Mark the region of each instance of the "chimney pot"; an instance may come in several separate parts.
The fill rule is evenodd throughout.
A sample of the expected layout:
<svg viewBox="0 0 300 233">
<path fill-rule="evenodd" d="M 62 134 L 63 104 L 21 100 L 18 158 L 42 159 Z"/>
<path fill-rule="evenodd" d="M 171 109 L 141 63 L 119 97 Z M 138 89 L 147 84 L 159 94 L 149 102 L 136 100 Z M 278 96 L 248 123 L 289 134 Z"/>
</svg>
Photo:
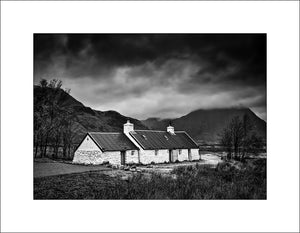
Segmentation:
<svg viewBox="0 0 300 233">
<path fill-rule="evenodd" d="M 134 125 L 131 123 L 130 122 L 128 118 L 127 123 L 126 122 L 123 126 L 123 131 L 126 135 L 127 134 L 132 131 L 134 131 Z"/>
<path fill-rule="evenodd" d="M 174 127 L 170 125 L 167 127 L 167 132 L 169 132 L 171 134 L 175 134 Z"/>
</svg>

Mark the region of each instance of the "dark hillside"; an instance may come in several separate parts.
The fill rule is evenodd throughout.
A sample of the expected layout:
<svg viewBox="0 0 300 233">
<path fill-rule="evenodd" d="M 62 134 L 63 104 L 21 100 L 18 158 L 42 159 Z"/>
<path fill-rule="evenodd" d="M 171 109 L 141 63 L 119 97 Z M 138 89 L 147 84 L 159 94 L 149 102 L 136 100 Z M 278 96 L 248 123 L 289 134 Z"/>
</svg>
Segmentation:
<svg viewBox="0 0 300 233">
<path fill-rule="evenodd" d="M 188 132 L 197 142 L 206 143 L 218 143 L 218 135 L 222 130 L 231 120 L 234 116 L 238 116 L 242 118 L 245 114 L 249 116 L 253 123 L 258 134 L 264 138 L 266 138 L 266 122 L 261 119 L 254 114 L 249 108 L 225 108 L 221 109 L 202 109 L 194 111 L 186 115 L 179 118 L 173 119 L 171 121 L 176 130 L 184 130 Z M 152 129 L 165 130 L 169 123 L 170 119 L 149 118 L 149 119 L 142 121 L 145 125 Z"/>
<path fill-rule="evenodd" d="M 115 111 L 99 111 L 85 106 L 70 95 L 61 89 L 56 90 L 52 88 L 46 87 L 34 86 L 34 108 L 36 111 L 39 107 L 44 106 L 52 102 L 57 101 L 60 108 L 67 109 L 75 115 L 74 122 L 72 126 L 73 132 L 76 132 L 74 143 L 78 143 L 86 132 L 91 131 L 116 132 L 121 132 L 123 129 L 123 124 L 129 119 L 134 125 L 136 129 L 146 129 L 148 128 L 139 121 L 139 120 L 122 115 Z"/>
</svg>

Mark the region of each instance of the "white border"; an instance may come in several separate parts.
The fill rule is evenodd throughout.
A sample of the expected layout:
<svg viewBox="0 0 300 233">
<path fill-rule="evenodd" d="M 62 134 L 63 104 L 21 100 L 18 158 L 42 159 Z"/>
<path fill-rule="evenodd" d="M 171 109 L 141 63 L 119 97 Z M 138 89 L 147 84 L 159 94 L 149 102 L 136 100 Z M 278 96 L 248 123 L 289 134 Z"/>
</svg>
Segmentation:
<svg viewBox="0 0 300 233">
<path fill-rule="evenodd" d="M 299 2 L 1 2 L 1 150 L 1 231 L 75 231 L 221 231 L 269 231 L 276 232 L 299 231 L 299 74 Z M 267 33 L 268 45 L 267 111 L 268 117 L 268 200 L 262 201 L 100 201 L 33 201 L 32 153 L 33 67 L 33 32 L 39 33 L 94 32 L 128 33 L 133 32 L 164 33 L 168 32 L 187 33 L 247 33 L 252 32 Z"/>
</svg>

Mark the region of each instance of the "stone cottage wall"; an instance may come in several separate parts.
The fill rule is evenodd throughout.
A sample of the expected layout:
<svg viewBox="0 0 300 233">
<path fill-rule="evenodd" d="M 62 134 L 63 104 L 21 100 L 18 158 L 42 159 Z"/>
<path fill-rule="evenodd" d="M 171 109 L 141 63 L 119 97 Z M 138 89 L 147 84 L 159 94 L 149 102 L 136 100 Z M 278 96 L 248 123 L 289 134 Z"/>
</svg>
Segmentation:
<svg viewBox="0 0 300 233">
<path fill-rule="evenodd" d="M 86 164 L 100 164 L 103 162 L 102 155 L 101 157 L 102 153 L 100 150 L 93 150 L 89 151 L 85 150 L 77 150 L 74 155 L 73 162 L 73 163 Z"/>
<path fill-rule="evenodd" d="M 156 163 L 160 163 L 169 162 L 169 150 L 158 150 L 158 154 L 156 156 L 155 154 L 155 150 L 142 150 L 141 153 L 140 158 L 140 162 L 143 164 L 150 164 L 152 162 Z"/>
<path fill-rule="evenodd" d="M 191 149 L 192 160 L 199 160 L 200 159 L 199 150 L 200 149 Z"/>
<path fill-rule="evenodd" d="M 74 155 L 73 163 L 85 164 L 89 164 L 98 165 L 107 162 L 114 165 L 120 165 L 121 163 L 121 152 L 119 151 L 107 151 L 102 153 L 100 150 L 90 150 L 92 151 L 84 150 L 77 150 Z M 138 152 L 139 151 L 135 150 L 133 155 L 131 155 L 131 151 L 126 151 L 126 160 L 125 158 L 126 163 L 138 163 Z"/>
<path fill-rule="evenodd" d="M 182 148 L 181 153 L 180 155 L 178 151 L 178 159 L 180 162 L 184 161 L 188 161 L 188 150 L 187 149 L 183 149 Z"/>
<path fill-rule="evenodd" d="M 91 164 L 96 165 L 101 164 L 105 162 L 109 162 L 110 164 L 119 165 L 121 164 L 121 151 L 110 151 L 102 153 L 100 150 L 87 151 L 85 150 L 77 150 L 74 155 L 73 163 L 87 164 Z M 145 150 L 140 152 L 140 162 L 143 164 L 149 164 L 152 162 L 156 163 L 160 163 L 169 162 L 169 150 L 158 150 L 158 154 L 155 156 L 155 150 Z M 138 152 L 139 151 L 135 150 L 133 156 L 130 151 L 126 151 L 126 163 L 138 163 L 139 161 L 138 156 Z M 183 149 L 180 155 L 178 150 L 178 159 L 180 162 L 184 161 L 188 161 L 188 149 Z M 199 160 L 200 156 L 199 155 L 198 149 L 191 149 L 191 154 L 192 160 Z"/>
<path fill-rule="evenodd" d="M 137 150 L 129 150 L 130 151 L 126 151 L 126 157 L 125 162 L 128 163 L 139 163 L 139 154 L 138 156 L 139 151 Z M 135 153 L 132 156 L 132 151 Z"/>
<path fill-rule="evenodd" d="M 74 155 L 73 163 L 86 164 L 90 164 L 97 165 L 102 164 L 106 162 L 109 162 L 110 164 L 119 165 L 121 162 L 121 158 L 120 151 L 111 151 L 102 153 L 99 149 L 98 151 L 96 150 L 91 151 L 85 150 L 77 150 Z"/>
<path fill-rule="evenodd" d="M 119 165 L 121 164 L 121 151 L 110 151 L 102 152 L 89 136 L 87 135 L 81 144 L 79 148 L 75 151 L 73 161 L 74 163 L 87 164 L 95 164 L 93 165 L 101 164 L 105 162 L 109 162 L 110 164 Z M 139 151 L 135 149 L 133 155 L 131 150 L 126 151 L 126 157 L 125 161 L 128 165 L 128 163 L 135 163 L 150 164 L 151 162 L 158 163 L 170 162 L 169 159 L 169 149 L 158 150 L 158 154 L 155 156 L 155 150 L 144 150 L 142 149 Z M 178 150 L 174 150 L 178 155 L 178 161 L 188 161 L 188 149 L 182 149 L 180 155 Z M 191 149 L 191 154 L 192 160 L 198 160 L 200 157 L 197 149 Z"/>
<path fill-rule="evenodd" d="M 140 161 L 143 164 L 149 164 L 152 162 L 156 163 L 160 163 L 169 162 L 169 150 L 167 149 L 165 150 L 158 150 L 158 155 L 155 155 L 155 150 L 141 150 Z M 175 154 L 177 151 L 178 157 L 178 161 L 182 162 L 183 161 L 189 161 L 188 156 L 188 149 L 182 149 L 181 152 L 181 154 L 179 154 L 179 150 L 175 150 Z M 191 149 L 191 159 L 194 160 L 199 160 L 200 156 L 199 157 L 198 149 Z"/>
<path fill-rule="evenodd" d="M 103 161 L 102 156 L 102 152 L 90 137 L 91 136 L 87 135 L 82 142 L 75 152 L 74 154 L 73 163 L 86 164 L 101 164 Z"/>
<path fill-rule="evenodd" d="M 106 151 L 108 152 L 104 152 L 102 156 L 102 163 L 105 162 L 109 162 L 111 164 L 116 165 L 120 165 L 121 163 L 121 155 L 120 151 Z"/>
<path fill-rule="evenodd" d="M 87 135 L 78 148 L 78 150 L 93 151 L 95 150 L 100 151 L 98 147 L 95 143 L 91 138 L 89 135 Z"/>
<path fill-rule="evenodd" d="M 119 151 L 108 151 L 103 153 L 102 158 L 103 162 L 105 162 L 107 161 L 111 164 L 117 165 L 121 165 L 121 152 Z M 127 150 L 129 151 L 125 151 L 125 162 L 126 164 L 131 163 L 137 163 L 139 162 L 138 157 L 138 150 Z M 134 153 L 132 156 L 131 152 L 134 151 Z"/>
</svg>

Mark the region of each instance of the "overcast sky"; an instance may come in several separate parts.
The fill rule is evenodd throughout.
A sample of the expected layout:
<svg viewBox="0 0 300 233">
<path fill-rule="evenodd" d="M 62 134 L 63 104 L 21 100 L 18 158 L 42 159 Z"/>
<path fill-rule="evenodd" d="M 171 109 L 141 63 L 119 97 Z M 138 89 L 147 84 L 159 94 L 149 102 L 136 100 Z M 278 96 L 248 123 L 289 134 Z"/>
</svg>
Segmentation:
<svg viewBox="0 0 300 233">
<path fill-rule="evenodd" d="M 34 83 L 37 84 L 41 78 L 49 79 L 56 78 L 62 80 L 65 88 L 71 88 L 71 95 L 85 105 L 101 111 L 114 110 L 124 115 L 143 120 L 149 117 L 173 118 L 182 116 L 194 110 L 202 108 L 218 108 L 242 106 L 251 108 L 260 117 L 266 121 L 266 34 L 139 34 L 48 34 L 34 34 Z"/>
</svg>

